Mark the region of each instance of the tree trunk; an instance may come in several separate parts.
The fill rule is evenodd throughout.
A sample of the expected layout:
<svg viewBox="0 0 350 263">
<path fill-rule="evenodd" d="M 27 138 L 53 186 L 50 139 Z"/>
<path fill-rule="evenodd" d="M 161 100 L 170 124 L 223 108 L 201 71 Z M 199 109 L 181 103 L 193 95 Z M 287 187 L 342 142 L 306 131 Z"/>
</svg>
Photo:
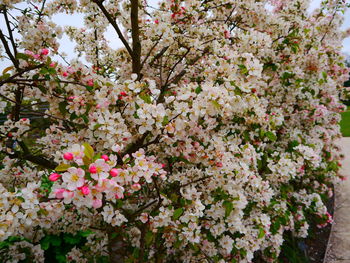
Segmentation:
<svg viewBox="0 0 350 263">
<path fill-rule="evenodd" d="M 108 230 L 108 251 L 109 255 L 110 263 L 124 263 L 126 253 L 125 252 L 125 248 L 124 248 L 122 235 L 116 233 L 116 228 L 115 228 Z"/>
</svg>

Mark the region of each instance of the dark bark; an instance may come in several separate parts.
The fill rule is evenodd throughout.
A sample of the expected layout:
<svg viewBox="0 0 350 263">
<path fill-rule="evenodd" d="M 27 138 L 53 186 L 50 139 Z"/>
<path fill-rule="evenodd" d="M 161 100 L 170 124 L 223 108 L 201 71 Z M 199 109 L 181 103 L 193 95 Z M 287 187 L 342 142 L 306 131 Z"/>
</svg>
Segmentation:
<svg viewBox="0 0 350 263">
<path fill-rule="evenodd" d="M 141 46 L 140 35 L 138 17 L 138 0 L 131 0 L 131 18 L 132 34 L 133 46 L 132 67 L 132 71 L 137 74 L 139 79 L 141 78 L 140 74 L 141 66 Z"/>
<path fill-rule="evenodd" d="M 116 233 L 117 229 L 117 228 L 110 227 L 109 231 L 108 232 L 108 250 L 110 263 L 124 263 L 126 254 L 125 249 L 123 245 L 124 244 L 122 236 L 120 234 Z"/>
</svg>

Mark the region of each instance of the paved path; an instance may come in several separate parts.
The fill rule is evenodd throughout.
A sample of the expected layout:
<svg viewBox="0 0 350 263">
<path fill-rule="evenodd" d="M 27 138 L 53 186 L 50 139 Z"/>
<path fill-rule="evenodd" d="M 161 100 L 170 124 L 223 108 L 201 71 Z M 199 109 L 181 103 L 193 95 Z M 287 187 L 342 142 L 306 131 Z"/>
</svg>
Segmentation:
<svg viewBox="0 0 350 263">
<path fill-rule="evenodd" d="M 342 168 L 341 173 L 349 179 L 340 184 L 335 187 L 335 207 L 334 222 L 325 258 L 324 263 L 350 263 L 350 137 L 340 139 L 338 144 L 341 148 L 345 158 L 342 162 Z"/>
</svg>

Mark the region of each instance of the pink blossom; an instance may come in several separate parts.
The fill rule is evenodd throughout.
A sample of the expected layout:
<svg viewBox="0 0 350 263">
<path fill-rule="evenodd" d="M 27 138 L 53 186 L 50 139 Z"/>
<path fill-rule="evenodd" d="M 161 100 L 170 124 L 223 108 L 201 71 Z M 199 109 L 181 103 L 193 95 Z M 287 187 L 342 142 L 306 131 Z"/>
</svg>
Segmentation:
<svg viewBox="0 0 350 263">
<path fill-rule="evenodd" d="M 102 200 L 98 199 L 94 199 L 92 205 L 95 209 L 102 207 Z"/>
<path fill-rule="evenodd" d="M 63 194 L 66 190 L 67 189 L 60 188 L 58 189 L 56 189 L 55 192 L 55 197 L 59 199 L 63 199 Z"/>
<path fill-rule="evenodd" d="M 231 37 L 230 32 L 226 30 L 225 29 L 224 34 L 225 38 L 228 39 Z"/>
</svg>

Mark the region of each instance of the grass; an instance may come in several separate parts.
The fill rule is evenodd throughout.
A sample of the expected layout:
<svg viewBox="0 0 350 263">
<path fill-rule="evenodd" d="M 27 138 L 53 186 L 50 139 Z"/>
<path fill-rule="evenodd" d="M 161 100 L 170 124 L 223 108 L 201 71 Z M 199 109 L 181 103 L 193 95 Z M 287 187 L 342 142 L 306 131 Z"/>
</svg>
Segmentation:
<svg viewBox="0 0 350 263">
<path fill-rule="evenodd" d="M 347 111 L 346 111 L 341 114 L 342 116 L 342 118 L 340 122 L 341 129 L 341 133 L 342 133 L 344 137 L 350 137 L 350 106 L 348 106 Z"/>
</svg>

